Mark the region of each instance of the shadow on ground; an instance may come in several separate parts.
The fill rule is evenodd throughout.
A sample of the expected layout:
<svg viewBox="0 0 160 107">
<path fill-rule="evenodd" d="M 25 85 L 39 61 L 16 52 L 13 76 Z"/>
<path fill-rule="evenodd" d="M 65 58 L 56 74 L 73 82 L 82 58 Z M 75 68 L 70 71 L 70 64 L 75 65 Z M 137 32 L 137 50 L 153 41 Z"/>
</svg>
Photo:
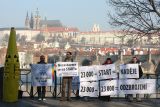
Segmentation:
<svg viewBox="0 0 160 107">
<path fill-rule="evenodd" d="M 97 99 L 91 99 L 87 102 L 82 99 L 76 100 L 78 99 L 73 99 L 71 102 L 67 101 L 59 101 L 59 98 L 55 99 L 56 98 L 45 98 L 48 100 L 44 101 L 38 101 L 37 98 L 32 99 L 30 98 L 24 98 L 20 99 L 18 102 L 12 103 L 8 103 L 1 101 L 0 102 L 0 107 L 160 107 L 160 99 L 143 99 L 143 101 L 141 102 L 132 101 L 134 102 L 128 102 L 124 99 L 111 99 L 113 100 L 109 102 L 105 101 L 101 101 Z"/>
</svg>

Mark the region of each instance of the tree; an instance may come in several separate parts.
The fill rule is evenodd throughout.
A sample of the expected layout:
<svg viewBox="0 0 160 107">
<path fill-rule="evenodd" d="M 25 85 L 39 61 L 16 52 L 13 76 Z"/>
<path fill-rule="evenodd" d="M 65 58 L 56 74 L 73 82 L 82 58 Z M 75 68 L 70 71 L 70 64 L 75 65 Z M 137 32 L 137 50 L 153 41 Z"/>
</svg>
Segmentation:
<svg viewBox="0 0 160 107">
<path fill-rule="evenodd" d="M 32 59 L 33 55 L 30 53 L 26 53 L 25 58 L 25 64 L 28 65 L 32 63 Z"/>
<path fill-rule="evenodd" d="M 17 34 L 16 37 L 16 41 L 19 42 L 20 42 L 20 34 Z"/>
<path fill-rule="evenodd" d="M 60 60 L 59 56 L 57 55 L 52 55 L 54 56 L 49 56 L 48 59 L 48 63 L 55 63 Z"/>
<path fill-rule="evenodd" d="M 24 35 L 21 36 L 21 41 L 24 41 L 22 42 L 26 41 L 26 38 L 28 38 Z"/>
<path fill-rule="evenodd" d="M 81 43 L 84 44 L 85 44 L 86 40 L 86 38 L 84 37 L 81 38 Z"/>
<path fill-rule="evenodd" d="M 5 42 L 8 42 L 9 38 L 9 35 L 7 34 L 5 34 L 2 40 Z"/>
<path fill-rule="evenodd" d="M 82 62 L 82 66 L 85 66 L 90 65 L 90 61 L 92 61 L 88 59 L 84 59 Z"/>
<path fill-rule="evenodd" d="M 36 42 L 41 42 L 45 40 L 45 38 L 41 33 L 37 35 L 35 39 Z"/>
<path fill-rule="evenodd" d="M 127 42 L 127 44 L 129 47 L 133 47 L 134 43 L 134 40 L 133 39 L 129 39 Z"/>
<path fill-rule="evenodd" d="M 109 12 L 109 16 L 111 20 L 110 19 L 110 24 L 118 28 L 121 28 L 131 34 L 145 35 L 149 36 L 154 33 L 156 33 L 160 31 L 160 2 L 157 0 L 109 0 L 109 2 L 114 10 L 116 11 L 114 12 Z"/>
<path fill-rule="evenodd" d="M 26 44 L 26 38 L 28 38 L 24 35 L 22 35 L 19 39 L 19 41 L 22 46 Z"/>
</svg>

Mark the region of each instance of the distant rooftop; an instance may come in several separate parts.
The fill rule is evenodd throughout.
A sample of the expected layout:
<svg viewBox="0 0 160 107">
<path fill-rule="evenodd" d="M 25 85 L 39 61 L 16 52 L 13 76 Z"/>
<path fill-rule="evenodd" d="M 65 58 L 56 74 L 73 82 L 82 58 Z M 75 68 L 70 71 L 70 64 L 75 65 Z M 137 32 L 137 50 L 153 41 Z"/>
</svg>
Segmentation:
<svg viewBox="0 0 160 107">
<path fill-rule="evenodd" d="M 61 24 L 60 20 L 41 20 L 40 22 L 40 26 L 47 25 L 47 27 L 63 27 L 62 22 Z"/>
</svg>

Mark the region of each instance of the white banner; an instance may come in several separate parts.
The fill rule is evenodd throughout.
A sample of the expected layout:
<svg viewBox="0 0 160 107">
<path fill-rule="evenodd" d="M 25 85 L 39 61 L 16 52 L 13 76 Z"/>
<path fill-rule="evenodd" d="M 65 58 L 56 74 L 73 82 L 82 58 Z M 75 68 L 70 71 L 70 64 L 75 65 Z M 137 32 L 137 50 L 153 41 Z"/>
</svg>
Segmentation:
<svg viewBox="0 0 160 107">
<path fill-rule="evenodd" d="M 102 96 L 113 95 L 117 95 L 118 93 L 118 80 L 107 80 L 103 81 L 100 81 L 100 95 Z"/>
<path fill-rule="evenodd" d="M 31 66 L 31 70 L 32 82 L 32 86 L 52 86 L 52 64 L 32 64 Z"/>
<path fill-rule="evenodd" d="M 94 97 L 98 97 L 99 93 L 98 82 L 80 82 L 79 95 L 82 96 L 87 96 Z"/>
<path fill-rule="evenodd" d="M 125 79 L 123 80 L 108 80 L 100 81 L 100 95 L 103 96 L 111 95 L 128 94 L 151 94 L 156 93 L 156 79 L 137 79 L 139 80 L 133 79 Z M 79 90 L 80 96 L 86 96 L 95 97 L 99 95 L 99 94 L 97 90 L 99 90 L 98 82 L 80 82 L 80 86 Z"/>
<path fill-rule="evenodd" d="M 120 67 L 119 78 L 139 78 L 139 69 L 138 64 L 121 64 Z"/>
<path fill-rule="evenodd" d="M 57 77 L 63 77 L 74 76 L 78 76 L 78 62 L 57 62 L 56 65 L 57 65 L 56 68 Z"/>
<path fill-rule="evenodd" d="M 78 76 L 80 77 L 80 81 L 93 81 L 97 80 L 97 74 L 96 67 L 94 66 L 82 66 L 80 67 L 79 68 L 80 75 Z"/>
<path fill-rule="evenodd" d="M 131 79 L 127 79 L 125 80 L 119 80 L 119 87 L 118 85 L 119 89 L 119 93 L 122 94 L 147 94 L 156 93 L 156 79 L 137 79 L 139 80 Z"/>
<path fill-rule="evenodd" d="M 98 76 L 98 80 L 106 79 L 117 78 L 118 76 L 116 71 L 115 70 L 115 64 L 110 64 L 108 65 L 98 65 L 97 68 Z"/>
</svg>

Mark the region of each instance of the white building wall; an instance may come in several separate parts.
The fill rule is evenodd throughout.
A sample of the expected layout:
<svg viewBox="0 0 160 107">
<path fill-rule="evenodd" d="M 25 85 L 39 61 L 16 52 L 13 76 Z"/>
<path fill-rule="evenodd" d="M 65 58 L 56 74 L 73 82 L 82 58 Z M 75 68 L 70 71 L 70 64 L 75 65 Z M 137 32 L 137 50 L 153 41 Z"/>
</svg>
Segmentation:
<svg viewBox="0 0 160 107">
<path fill-rule="evenodd" d="M 19 34 L 21 36 L 25 35 L 27 38 L 26 39 L 27 41 L 31 41 L 33 37 L 34 37 L 40 33 L 40 31 L 32 30 L 16 30 L 16 34 Z M 9 35 L 10 34 L 10 30 L 4 30 L 0 31 L 0 39 L 2 39 L 7 33 Z"/>
<path fill-rule="evenodd" d="M 120 43 L 120 38 L 117 37 L 113 34 L 115 33 L 110 32 L 112 33 L 108 32 L 101 32 L 103 33 L 99 32 L 98 33 L 96 32 L 87 32 L 85 33 L 80 33 L 77 37 L 76 39 L 75 37 L 75 41 L 78 41 L 80 43 L 82 38 L 86 38 L 86 39 L 85 43 L 88 44 L 99 44 L 104 45 L 106 43 L 116 43 L 116 44 Z"/>
</svg>

